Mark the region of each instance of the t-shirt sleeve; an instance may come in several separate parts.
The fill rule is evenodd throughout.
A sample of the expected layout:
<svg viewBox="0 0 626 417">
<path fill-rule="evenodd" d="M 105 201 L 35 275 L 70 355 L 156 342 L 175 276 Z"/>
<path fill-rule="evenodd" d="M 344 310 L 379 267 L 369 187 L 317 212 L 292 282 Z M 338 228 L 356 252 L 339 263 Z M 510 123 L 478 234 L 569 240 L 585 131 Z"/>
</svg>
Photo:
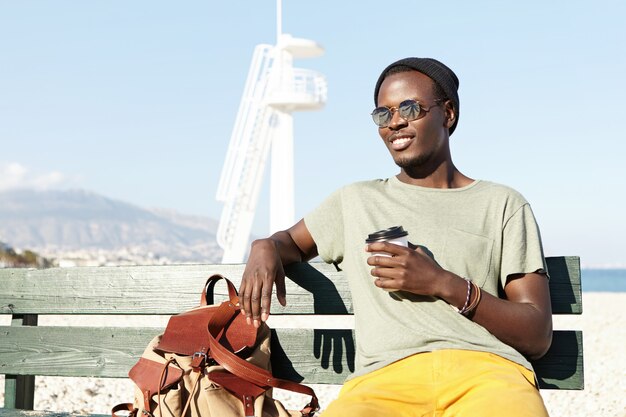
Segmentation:
<svg viewBox="0 0 626 417">
<path fill-rule="evenodd" d="M 503 287 L 506 285 L 508 276 L 514 274 L 540 272 L 547 273 L 539 229 L 530 205 L 526 203 L 519 208 L 509 219 L 504 226 L 503 241 L 503 248 L 500 279 Z"/>
<path fill-rule="evenodd" d="M 322 260 L 328 263 L 338 263 L 342 262 L 344 253 L 344 225 L 342 195 L 341 190 L 337 190 L 328 197 L 315 209 L 304 217 L 305 224 L 317 246 L 318 253 Z"/>
</svg>

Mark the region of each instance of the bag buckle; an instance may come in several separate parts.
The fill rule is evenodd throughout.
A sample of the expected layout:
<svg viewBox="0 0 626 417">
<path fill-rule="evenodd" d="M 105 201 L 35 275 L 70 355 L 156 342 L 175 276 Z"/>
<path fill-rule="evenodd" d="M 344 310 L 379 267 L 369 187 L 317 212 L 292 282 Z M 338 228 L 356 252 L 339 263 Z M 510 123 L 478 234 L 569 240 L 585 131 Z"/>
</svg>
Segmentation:
<svg viewBox="0 0 626 417">
<path fill-rule="evenodd" d="M 207 360 L 207 354 L 205 352 L 199 351 L 197 352 L 195 352 L 192 356 L 193 359 L 200 358 L 204 358 L 202 359 Z"/>
<path fill-rule="evenodd" d="M 192 369 L 196 372 L 199 372 L 202 366 L 208 362 L 208 357 L 206 352 L 200 351 L 196 351 L 192 356 L 192 360 L 190 365 Z"/>
</svg>

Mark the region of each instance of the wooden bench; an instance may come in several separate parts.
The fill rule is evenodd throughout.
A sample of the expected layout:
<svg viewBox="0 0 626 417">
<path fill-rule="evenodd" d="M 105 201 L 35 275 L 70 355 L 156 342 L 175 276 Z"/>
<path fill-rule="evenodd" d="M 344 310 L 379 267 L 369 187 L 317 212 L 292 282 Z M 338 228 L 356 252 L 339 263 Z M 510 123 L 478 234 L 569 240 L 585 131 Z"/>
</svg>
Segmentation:
<svg viewBox="0 0 626 417">
<path fill-rule="evenodd" d="M 0 269 L 0 314 L 12 315 L 11 326 L 0 326 L 0 374 L 5 374 L 5 406 L 0 411 L 0 417 L 32 415 L 65 415 L 61 413 L 23 411 L 33 409 L 34 376 L 106 377 L 125 378 L 149 341 L 160 329 L 140 327 L 65 327 L 37 326 L 38 315 L 172 315 L 196 306 L 199 301 L 199 293 L 207 277 L 214 273 L 221 273 L 238 285 L 244 265 L 173 265 L 169 266 L 90 267 L 42 269 Z M 273 330 L 272 363 L 275 376 L 316 384 L 341 384 L 354 367 L 354 337 L 351 329 L 325 329 L 279 328 Z M 271 313 L 275 316 L 300 315 L 352 315 L 352 306 L 348 286 L 343 274 L 330 265 L 319 263 L 303 263 L 286 268 L 288 306 L 284 308 L 274 300 Z M 555 331 L 552 346 L 545 357 L 534 363 L 541 389 L 583 389 L 582 331 Z M 579 259 L 575 257 L 548 257 L 553 314 L 578 314 L 582 312 Z M 225 296 L 225 286 L 218 284 L 217 293 Z"/>
</svg>

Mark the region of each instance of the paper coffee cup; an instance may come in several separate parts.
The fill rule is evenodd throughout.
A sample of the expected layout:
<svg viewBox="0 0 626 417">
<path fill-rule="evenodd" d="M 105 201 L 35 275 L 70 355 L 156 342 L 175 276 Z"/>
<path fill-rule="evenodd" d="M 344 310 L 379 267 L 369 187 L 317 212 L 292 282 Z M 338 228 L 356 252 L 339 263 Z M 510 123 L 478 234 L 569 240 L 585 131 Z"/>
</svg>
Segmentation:
<svg viewBox="0 0 626 417">
<path fill-rule="evenodd" d="M 368 235 L 365 243 L 370 244 L 376 242 L 386 242 L 406 247 L 408 246 L 408 232 L 405 231 L 402 226 L 396 226 L 381 230 Z M 387 252 L 372 252 L 369 256 L 382 256 L 391 257 L 392 255 Z M 392 292 L 398 290 L 390 289 L 383 289 L 386 291 Z"/>
</svg>

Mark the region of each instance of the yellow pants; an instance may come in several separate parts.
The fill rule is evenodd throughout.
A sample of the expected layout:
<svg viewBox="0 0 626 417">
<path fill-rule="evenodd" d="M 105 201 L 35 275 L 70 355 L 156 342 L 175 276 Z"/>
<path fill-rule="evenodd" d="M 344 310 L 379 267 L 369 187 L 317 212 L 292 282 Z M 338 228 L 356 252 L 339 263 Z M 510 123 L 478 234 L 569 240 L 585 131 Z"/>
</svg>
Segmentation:
<svg viewBox="0 0 626 417">
<path fill-rule="evenodd" d="M 520 365 L 493 354 L 460 350 L 442 350 L 414 355 L 375 371 L 348 381 L 343 387 L 337 399 L 322 413 L 322 417 L 436 417 L 534 417 L 549 416 L 534 381 L 534 373 Z"/>
</svg>

